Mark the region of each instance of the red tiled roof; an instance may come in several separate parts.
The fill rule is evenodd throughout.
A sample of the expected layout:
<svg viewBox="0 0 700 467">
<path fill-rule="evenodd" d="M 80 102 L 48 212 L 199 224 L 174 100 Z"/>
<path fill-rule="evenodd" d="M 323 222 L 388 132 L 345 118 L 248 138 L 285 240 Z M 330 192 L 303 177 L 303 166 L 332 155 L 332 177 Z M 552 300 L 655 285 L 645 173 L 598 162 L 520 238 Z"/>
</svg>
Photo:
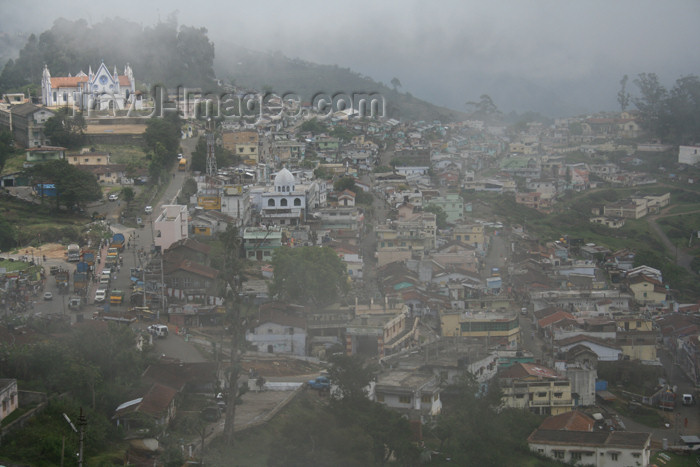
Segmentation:
<svg viewBox="0 0 700 467">
<path fill-rule="evenodd" d="M 538 326 L 542 328 L 549 326 L 553 324 L 562 320 L 571 320 L 575 321 L 574 316 L 567 312 L 562 311 L 558 311 L 554 313 L 543 318 L 538 321 Z"/>
<path fill-rule="evenodd" d="M 127 76 L 123 75 L 119 75 L 118 77 L 118 81 L 120 86 L 130 86 L 131 84 Z"/>
<path fill-rule="evenodd" d="M 52 89 L 74 87 L 78 87 L 79 83 L 88 81 L 88 76 L 75 76 L 73 77 L 51 77 L 51 85 Z"/>
<path fill-rule="evenodd" d="M 558 415 L 546 418 L 539 427 L 540 430 L 557 430 L 580 431 L 593 431 L 593 429 L 595 422 L 591 417 L 575 409 L 574 411 L 565 413 Z"/>
<path fill-rule="evenodd" d="M 212 279 L 215 279 L 218 275 L 218 270 L 209 267 L 189 260 L 185 260 L 176 268 L 195 274 Z"/>
<path fill-rule="evenodd" d="M 144 397 L 139 407 L 139 411 L 151 415 L 158 416 L 165 412 L 177 393 L 175 389 L 156 383 L 154 383 Z"/>
</svg>

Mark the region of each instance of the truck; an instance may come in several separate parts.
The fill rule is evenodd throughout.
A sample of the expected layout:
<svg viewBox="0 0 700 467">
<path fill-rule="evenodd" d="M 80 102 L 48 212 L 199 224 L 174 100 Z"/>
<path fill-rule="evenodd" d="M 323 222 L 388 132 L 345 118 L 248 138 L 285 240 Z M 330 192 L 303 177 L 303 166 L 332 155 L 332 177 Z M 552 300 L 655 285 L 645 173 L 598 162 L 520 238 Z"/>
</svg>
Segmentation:
<svg viewBox="0 0 700 467">
<path fill-rule="evenodd" d="M 80 297 L 76 296 L 71 296 L 68 301 L 68 305 L 71 310 L 78 310 L 80 309 L 82 305 L 82 301 Z"/>
<path fill-rule="evenodd" d="M 76 262 L 80 261 L 80 246 L 77 244 L 70 244 L 67 248 L 67 261 L 72 262 Z"/>
<path fill-rule="evenodd" d="M 187 161 L 185 158 L 181 158 L 179 161 L 178 165 L 179 171 L 186 171 L 187 165 Z"/>
<path fill-rule="evenodd" d="M 58 289 L 59 289 L 59 293 L 67 293 L 69 286 L 70 274 L 68 270 L 60 269 L 55 273 L 56 284 Z"/>
<path fill-rule="evenodd" d="M 113 235 L 110 245 L 110 248 L 117 248 L 119 252 L 123 251 L 125 244 L 125 239 L 124 235 L 120 233 L 117 233 Z"/>
<path fill-rule="evenodd" d="M 116 289 L 111 291 L 110 296 L 110 304 L 113 305 L 121 305 L 123 301 L 124 296 L 124 292 Z"/>
<path fill-rule="evenodd" d="M 83 262 L 87 263 L 91 268 L 94 266 L 96 257 L 95 252 L 94 250 L 85 248 L 81 251 L 80 260 Z"/>
<path fill-rule="evenodd" d="M 87 294 L 88 282 L 88 272 L 76 272 L 74 275 L 74 293 L 84 296 Z"/>
</svg>

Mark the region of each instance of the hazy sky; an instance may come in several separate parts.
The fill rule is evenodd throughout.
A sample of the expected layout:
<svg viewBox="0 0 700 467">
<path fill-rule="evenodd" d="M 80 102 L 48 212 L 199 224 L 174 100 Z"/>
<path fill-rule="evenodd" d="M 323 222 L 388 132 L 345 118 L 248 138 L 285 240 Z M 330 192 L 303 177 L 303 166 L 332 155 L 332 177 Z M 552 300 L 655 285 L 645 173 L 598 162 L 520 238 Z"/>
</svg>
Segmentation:
<svg viewBox="0 0 700 467">
<path fill-rule="evenodd" d="M 556 93 L 560 107 L 569 105 L 571 112 L 615 109 L 619 81 L 625 73 L 632 78 L 642 72 L 655 72 L 669 88 L 681 75 L 700 74 L 700 0 L 470 0 L 431 2 L 421 1 L 294 1 L 218 2 L 174 0 L 101 2 L 0 0 L 0 31 L 42 31 L 50 27 L 55 17 L 84 18 L 93 23 L 117 15 L 149 26 L 175 12 L 181 24 L 207 27 L 217 47 L 217 58 L 225 55 L 226 40 L 257 50 L 279 50 L 289 57 L 346 67 L 386 83 L 397 76 L 406 92 L 463 111 L 465 102 L 488 93 L 501 110 L 545 110 Z"/>
</svg>

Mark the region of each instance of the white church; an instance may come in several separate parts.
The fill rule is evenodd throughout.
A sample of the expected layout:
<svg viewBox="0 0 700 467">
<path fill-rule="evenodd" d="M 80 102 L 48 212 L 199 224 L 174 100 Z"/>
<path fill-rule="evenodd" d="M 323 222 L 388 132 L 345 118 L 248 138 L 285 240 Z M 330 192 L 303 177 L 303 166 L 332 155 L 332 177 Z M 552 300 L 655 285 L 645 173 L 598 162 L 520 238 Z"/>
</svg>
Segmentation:
<svg viewBox="0 0 700 467">
<path fill-rule="evenodd" d="M 42 82 L 42 103 L 48 107 L 74 106 L 81 110 L 122 110 L 130 108 L 140 110 L 142 106 L 141 95 L 135 91 L 135 82 L 131 67 L 127 64 L 122 75 L 119 75 L 115 66 L 112 74 L 102 62 L 97 70 L 93 74 L 92 67 L 86 75 L 82 70 L 74 76 L 60 77 L 52 77 L 47 66 L 43 69 Z"/>
</svg>

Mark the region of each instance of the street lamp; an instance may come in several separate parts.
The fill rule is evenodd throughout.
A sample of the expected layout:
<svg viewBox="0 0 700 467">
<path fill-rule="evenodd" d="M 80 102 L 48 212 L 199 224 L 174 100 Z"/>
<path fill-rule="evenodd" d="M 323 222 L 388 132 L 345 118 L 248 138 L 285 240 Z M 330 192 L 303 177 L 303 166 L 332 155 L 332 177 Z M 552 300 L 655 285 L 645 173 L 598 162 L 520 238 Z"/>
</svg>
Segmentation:
<svg viewBox="0 0 700 467">
<path fill-rule="evenodd" d="M 78 465 L 79 467 L 83 467 L 83 451 L 84 431 L 84 427 L 87 423 L 86 418 L 83 414 L 82 407 L 80 410 L 80 414 L 78 418 L 78 426 L 81 428 L 78 430 L 67 415 L 64 413 L 62 414 L 64 418 L 69 424 L 73 430 L 75 432 L 79 434 L 79 442 Z M 61 466 L 63 466 L 64 457 L 65 439 L 65 435 L 63 438 L 63 444 L 61 456 Z"/>
</svg>

